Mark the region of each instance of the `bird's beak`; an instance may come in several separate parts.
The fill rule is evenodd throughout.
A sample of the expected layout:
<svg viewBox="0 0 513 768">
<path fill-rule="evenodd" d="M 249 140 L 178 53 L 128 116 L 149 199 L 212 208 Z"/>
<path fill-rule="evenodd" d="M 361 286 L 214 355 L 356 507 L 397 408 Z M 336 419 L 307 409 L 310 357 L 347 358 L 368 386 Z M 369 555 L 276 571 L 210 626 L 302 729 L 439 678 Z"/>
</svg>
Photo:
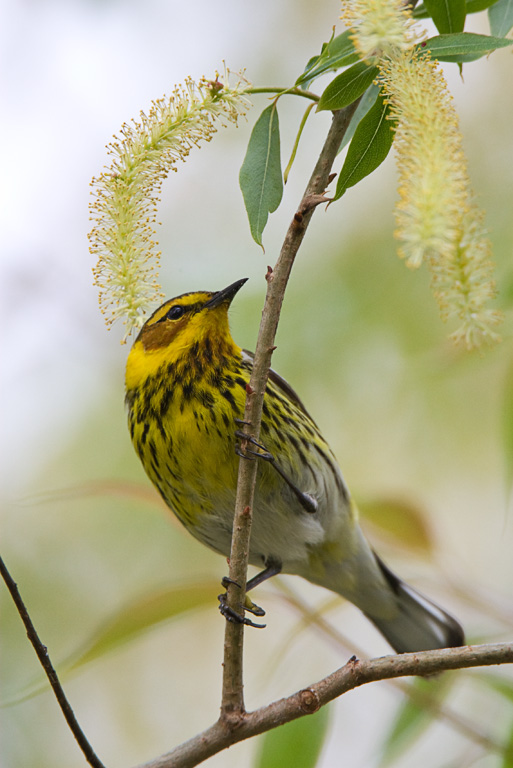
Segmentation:
<svg viewBox="0 0 513 768">
<path fill-rule="evenodd" d="M 231 303 L 234 297 L 243 285 L 247 282 L 248 278 L 243 278 L 233 283 L 224 289 L 214 294 L 212 298 L 204 305 L 203 309 L 209 309 L 214 308 L 224 303 Z"/>
</svg>

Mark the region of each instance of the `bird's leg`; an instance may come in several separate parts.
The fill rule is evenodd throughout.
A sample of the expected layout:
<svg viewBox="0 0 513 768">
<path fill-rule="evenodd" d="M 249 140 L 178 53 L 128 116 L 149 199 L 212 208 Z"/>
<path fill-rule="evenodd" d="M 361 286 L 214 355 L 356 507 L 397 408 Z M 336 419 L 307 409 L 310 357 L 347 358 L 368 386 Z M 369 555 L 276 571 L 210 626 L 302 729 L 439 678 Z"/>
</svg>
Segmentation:
<svg viewBox="0 0 513 768">
<path fill-rule="evenodd" d="M 254 614 L 254 615 L 261 616 L 265 615 L 265 611 L 251 601 L 247 594 L 246 595 L 244 609 Z M 222 580 L 222 586 L 226 589 L 229 584 L 233 584 L 239 588 L 241 587 L 237 582 L 230 578 L 226 576 Z M 256 586 L 256 584 L 251 585 L 249 581 L 246 586 L 246 592 L 254 586 Z M 276 574 L 270 572 L 269 575 L 264 576 L 262 580 Z M 267 573 L 267 569 L 262 573 Z M 261 576 L 261 574 L 257 574 L 257 576 Z M 275 571 L 278 573 L 279 569 Z"/>
<path fill-rule="evenodd" d="M 254 576 L 247 582 L 246 589 L 247 592 L 258 586 L 265 581 L 280 573 L 282 569 L 282 563 L 277 560 L 270 559 L 265 561 L 265 568 Z"/>
<path fill-rule="evenodd" d="M 225 592 L 218 596 L 219 602 L 219 609 L 222 615 L 229 621 L 236 623 L 241 623 L 258 628 L 264 628 L 265 625 L 255 623 L 243 615 L 238 613 L 227 605 L 227 593 Z M 282 566 L 280 562 L 273 560 L 266 561 L 266 567 L 247 582 L 246 588 L 246 592 L 261 584 L 266 580 L 280 573 Z M 251 612 L 254 616 L 261 616 L 265 615 L 265 611 L 257 605 L 251 601 L 247 594 L 246 595 L 244 610 Z M 222 585 L 226 590 L 229 584 L 233 584 L 240 588 L 239 584 L 228 577 L 223 577 L 222 581 Z"/>
<path fill-rule="evenodd" d="M 281 468 L 272 453 L 266 450 L 264 446 L 259 443 L 252 437 L 237 429 L 234 435 L 242 440 L 246 440 L 250 444 L 259 450 L 252 450 L 247 447 L 244 453 L 238 445 L 235 449 L 237 455 L 250 460 L 255 458 L 259 458 L 270 463 L 293 492 L 307 513 L 314 514 L 317 510 L 318 504 L 315 498 L 311 495 L 300 490 L 295 484 Z"/>
</svg>

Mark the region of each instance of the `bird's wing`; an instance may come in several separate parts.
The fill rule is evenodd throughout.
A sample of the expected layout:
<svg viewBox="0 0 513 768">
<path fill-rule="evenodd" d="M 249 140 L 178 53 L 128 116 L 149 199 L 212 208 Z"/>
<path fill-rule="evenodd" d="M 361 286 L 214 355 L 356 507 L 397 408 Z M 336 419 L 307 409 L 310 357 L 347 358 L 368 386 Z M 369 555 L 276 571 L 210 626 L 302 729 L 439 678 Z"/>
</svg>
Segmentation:
<svg viewBox="0 0 513 768">
<path fill-rule="evenodd" d="M 269 373 L 269 379 L 285 396 L 287 398 L 296 404 L 308 417 L 313 424 L 317 427 L 317 425 L 305 407 L 303 403 L 295 391 L 287 381 L 277 373 L 274 369 L 270 368 Z M 252 367 L 255 354 L 245 349 L 243 350 L 243 356 L 246 356 Z"/>
</svg>

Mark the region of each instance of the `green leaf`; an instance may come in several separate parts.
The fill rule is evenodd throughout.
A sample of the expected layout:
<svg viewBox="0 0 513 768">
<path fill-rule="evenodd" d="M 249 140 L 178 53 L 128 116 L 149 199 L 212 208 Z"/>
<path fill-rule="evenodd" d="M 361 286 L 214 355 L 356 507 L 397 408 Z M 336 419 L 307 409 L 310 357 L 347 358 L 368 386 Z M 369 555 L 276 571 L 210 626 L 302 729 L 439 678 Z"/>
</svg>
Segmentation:
<svg viewBox="0 0 513 768">
<path fill-rule="evenodd" d="M 346 30 L 345 32 L 333 38 L 327 43 L 323 44 L 321 54 L 318 56 L 310 59 L 305 70 L 295 83 L 298 86 L 308 87 L 311 82 L 322 74 L 350 65 L 359 60 L 352 41 L 350 37 L 352 30 Z"/>
<path fill-rule="evenodd" d="M 216 584 L 211 581 L 202 583 L 179 585 L 147 595 L 124 606 L 106 622 L 84 647 L 76 659 L 74 658 L 69 668 L 74 669 L 87 663 L 113 650 L 119 646 L 135 638 L 144 631 L 164 621 L 180 617 L 190 610 L 215 604 Z"/>
<path fill-rule="evenodd" d="M 478 677 L 479 681 L 486 684 L 486 685 L 494 690 L 513 704 L 513 682 L 504 677 L 505 678 L 499 678 L 492 674 L 485 672 L 481 672 Z"/>
<path fill-rule="evenodd" d="M 478 679 L 507 699 L 510 704 L 513 703 L 513 682 L 505 678 L 500 678 L 488 673 L 481 673 Z M 501 768 L 513 768 L 513 724 L 512 724 L 506 741 L 503 748 Z"/>
<path fill-rule="evenodd" d="M 358 125 L 363 118 L 369 111 L 375 102 L 380 89 L 378 85 L 372 84 L 364 94 L 349 124 L 338 152 L 339 154 L 352 139 Z"/>
<path fill-rule="evenodd" d="M 492 8 L 490 7 L 499 1 L 497 0 L 467 0 L 467 17 L 469 13 L 478 13 L 481 11 L 486 11 L 487 8 Z"/>
<path fill-rule="evenodd" d="M 283 183 L 280 158 L 280 143 L 278 114 L 276 104 L 273 103 L 263 111 L 253 129 L 246 154 L 239 175 L 239 181 L 250 225 L 251 233 L 256 243 L 262 246 L 262 234 L 268 219 L 268 214 L 274 211 L 280 204 L 283 192 Z"/>
<path fill-rule="evenodd" d="M 215 605 L 215 597 L 219 590 L 219 583 L 215 581 L 207 581 L 194 584 L 180 585 L 146 595 L 121 607 L 84 645 L 81 650 L 70 658 L 59 663 L 59 676 L 63 681 L 75 670 L 133 640 L 146 631 L 164 621 L 181 618 L 191 610 Z M 48 690 L 48 679 L 44 677 L 31 682 L 6 702 L 2 702 L 0 706 L 19 704 Z"/>
<path fill-rule="evenodd" d="M 394 131 L 394 122 L 387 118 L 391 110 L 380 93 L 374 105 L 360 122 L 351 141 L 343 167 L 338 178 L 334 200 L 339 199 L 349 187 L 353 186 L 377 168 L 384 160 L 388 154 L 393 141 Z"/>
<path fill-rule="evenodd" d="M 335 37 L 335 28 L 333 26 L 331 38 L 327 43 L 323 43 L 321 47 L 321 53 L 310 58 L 307 63 L 303 72 L 296 81 L 295 86 L 301 86 L 304 88 L 308 88 L 314 77 L 311 77 L 311 73 L 323 58 L 330 43 L 332 43 Z"/>
<path fill-rule="evenodd" d="M 439 35 L 417 45 L 420 50 L 429 51 L 432 58 L 448 62 L 466 62 L 473 61 L 499 48 L 513 44 L 513 40 L 472 33 L 462 33 Z"/>
<path fill-rule="evenodd" d="M 425 516 L 421 510 L 412 504 L 401 501 L 396 501 L 385 499 L 377 499 L 359 504 L 363 519 L 395 543 L 412 551 L 430 553 L 433 548 L 433 542 L 431 534 L 426 522 Z"/>
<path fill-rule="evenodd" d="M 499 0 L 467 0 L 466 7 L 467 15 L 473 13 L 480 12 L 489 8 Z"/>
<path fill-rule="evenodd" d="M 282 768 L 286 766 L 294 766 L 294 768 L 314 768 L 317 764 L 326 735 L 329 721 L 329 714 L 328 707 L 324 706 L 314 714 L 302 717 L 278 727 L 264 734 L 260 741 L 260 747 L 254 763 L 254 768 Z"/>
<path fill-rule="evenodd" d="M 510 727 L 510 729 L 507 740 L 504 746 L 502 755 L 503 759 L 501 764 L 501 768 L 513 768 L 513 723 Z"/>
<path fill-rule="evenodd" d="M 369 66 L 364 62 L 358 62 L 335 78 L 327 87 L 323 93 L 317 107 L 318 111 L 327 110 L 335 111 L 342 108 L 352 103 L 363 94 L 372 83 L 377 76 L 379 72 L 378 68 L 374 66 Z"/>
<path fill-rule="evenodd" d="M 513 0 L 499 0 L 489 9 L 488 14 L 491 34 L 498 37 L 503 38 L 505 37 L 513 26 Z"/>
<path fill-rule="evenodd" d="M 422 4 L 415 7 L 412 12 L 412 17 L 416 19 L 423 19 L 430 18 L 430 14 L 424 4 Z"/>
<path fill-rule="evenodd" d="M 314 68 L 317 64 L 321 56 L 317 55 L 310 58 L 306 66 L 304 71 L 300 77 L 296 81 L 295 85 L 305 90 L 309 88 L 311 83 L 316 78 L 314 77 L 309 78 L 309 74 Z"/>
<path fill-rule="evenodd" d="M 466 0 L 424 0 L 424 4 L 435 24 L 440 34 L 463 32 L 466 15 Z"/>
<path fill-rule="evenodd" d="M 409 695 L 399 709 L 385 742 L 382 754 L 382 764 L 384 765 L 396 762 L 400 755 L 407 749 L 421 736 L 438 714 L 439 708 L 448 692 L 452 680 L 447 675 L 435 681 L 416 677 L 409 687 Z"/>
<path fill-rule="evenodd" d="M 467 15 L 483 11 L 487 9 L 499 1 L 500 0 L 466 0 L 466 13 Z M 431 13 L 427 10 L 426 6 L 424 4 L 416 6 L 412 14 L 415 19 L 423 19 L 431 17 Z"/>
</svg>

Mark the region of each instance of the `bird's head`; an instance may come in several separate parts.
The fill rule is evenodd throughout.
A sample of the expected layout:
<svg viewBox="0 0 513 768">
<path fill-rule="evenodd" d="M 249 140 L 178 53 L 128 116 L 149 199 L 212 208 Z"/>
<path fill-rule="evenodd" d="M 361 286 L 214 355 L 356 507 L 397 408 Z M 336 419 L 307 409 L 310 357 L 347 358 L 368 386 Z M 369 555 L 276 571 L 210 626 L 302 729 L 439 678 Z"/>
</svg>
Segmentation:
<svg viewBox="0 0 513 768">
<path fill-rule="evenodd" d="M 154 373 L 164 364 L 174 364 L 179 361 L 185 362 L 189 356 L 204 357 L 207 364 L 212 363 L 221 355 L 225 356 L 241 352 L 231 338 L 228 320 L 228 309 L 235 295 L 248 279 L 244 278 L 233 283 L 226 288 L 217 292 L 202 291 L 187 293 L 167 301 L 157 309 L 145 323 L 133 345 L 127 361 L 126 381 L 127 389 L 135 387 L 142 381 Z"/>
</svg>

